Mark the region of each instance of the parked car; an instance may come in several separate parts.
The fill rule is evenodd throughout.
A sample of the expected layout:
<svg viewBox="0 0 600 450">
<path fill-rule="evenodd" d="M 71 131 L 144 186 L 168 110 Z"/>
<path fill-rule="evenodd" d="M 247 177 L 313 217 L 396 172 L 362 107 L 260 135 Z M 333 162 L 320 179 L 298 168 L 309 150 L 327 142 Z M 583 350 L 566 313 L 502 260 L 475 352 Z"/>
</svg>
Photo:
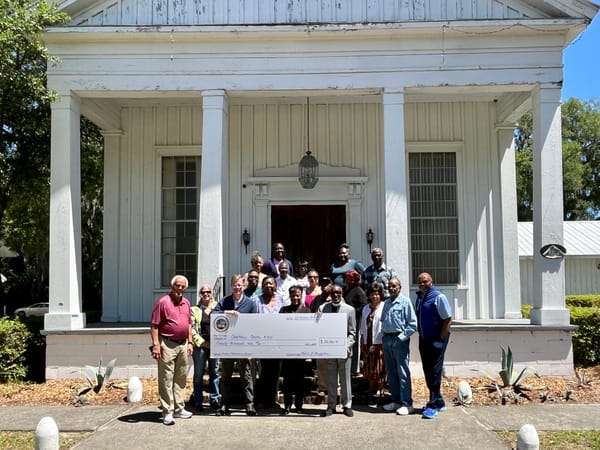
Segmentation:
<svg viewBox="0 0 600 450">
<path fill-rule="evenodd" d="M 30 305 L 26 307 L 19 308 L 14 311 L 15 316 L 23 317 L 38 316 L 42 316 L 49 312 L 49 302 L 41 302 Z"/>
</svg>

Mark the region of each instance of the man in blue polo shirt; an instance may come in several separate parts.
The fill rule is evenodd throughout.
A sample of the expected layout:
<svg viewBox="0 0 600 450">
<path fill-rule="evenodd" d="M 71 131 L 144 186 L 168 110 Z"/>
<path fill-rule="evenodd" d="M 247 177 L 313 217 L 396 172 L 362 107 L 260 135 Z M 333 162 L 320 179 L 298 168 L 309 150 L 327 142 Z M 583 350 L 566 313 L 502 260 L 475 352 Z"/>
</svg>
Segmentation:
<svg viewBox="0 0 600 450">
<path fill-rule="evenodd" d="M 438 412 L 446 409 L 445 403 L 441 393 L 441 383 L 445 351 L 449 342 L 451 319 L 451 308 L 445 295 L 432 285 L 432 278 L 430 274 L 423 272 L 418 277 L 419 290 L 417 294 L 416 309 L 417 313 L 419 337 L 419 347 L 425 379 L 429 392 L 429 400 L 422 414 L 424 418 L 433 419 L 437 416 Z"/>
</svg>

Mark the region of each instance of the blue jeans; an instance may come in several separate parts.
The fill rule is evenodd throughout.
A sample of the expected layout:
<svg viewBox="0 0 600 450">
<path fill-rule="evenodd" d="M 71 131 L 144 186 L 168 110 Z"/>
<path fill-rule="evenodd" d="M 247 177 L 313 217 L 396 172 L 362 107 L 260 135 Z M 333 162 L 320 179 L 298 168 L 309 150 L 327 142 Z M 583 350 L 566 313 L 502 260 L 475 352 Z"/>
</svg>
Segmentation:
<svg viewBox="0 0 600 450">
<path fill-rule="evenodd" d="M 388 376 L 388 382 L 391 392 L 391 401 L 406 407 L 413 407 L 411 378 L 409 366 L 410 339 L 403 342 L 396 336 L 384 335 L 382 343 L 386 368 Z"/>
<path fill-rule="evenodd" d="M 207 361 L 208 361 L 210 403 L 219 401 L 219 377 L 218 373 L 219 365 L 219 360 L 217 359 L 210 358 L 210 349 L 202 347 L 194 347 L 193 353 L 194 373 L 193 380 L 194 392 L 193 394 L 195 405 L 201 405 L 203 402 L 203 379 L 204 371 Z"/>
<path fill-rule="evenodd" d="M 419 337 L 419 350 L 421 357 L 424 375 L 429 392 L 429 400 L 426 406 L 428 408 L 441 408 L 445 406 L 445 403 L 441 393 L 441 385 L 444 359 L 445 353 L 449 340 L 449 333 L 444 341 L 438 340 L 429 340 Z"/>
</svg>

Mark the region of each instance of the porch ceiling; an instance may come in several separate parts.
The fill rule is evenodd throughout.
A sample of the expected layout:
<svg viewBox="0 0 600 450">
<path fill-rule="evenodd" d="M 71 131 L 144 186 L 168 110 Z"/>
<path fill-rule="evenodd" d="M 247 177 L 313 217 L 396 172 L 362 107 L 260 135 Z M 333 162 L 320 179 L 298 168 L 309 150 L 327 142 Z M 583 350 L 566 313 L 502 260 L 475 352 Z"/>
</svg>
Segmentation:
<svg viewBox="0 0 600 450">
<path fill-rule="evenodd" d="M 461 102 L 498 102 L 498 123 L 514 122 L 525 112 L 530 109 L 530 98 L 534 85 L 492 85 L 484 86 L 406 87 L 406 103 Z M 120 108 L 126 106 L 141 106 L 153 104 L 202 104 L 202 91 L 80 91 L 76 93 L 82 98 L 82 114 L 104 130 L 120 130 Z M 313 101 L 324 103 L 372 103 L 381 101 L 382 89 L 367 89 L 337 90 L 228 90 L 230 104 L 267 103 L 279 103 L 304 102 L 307 96 Z"/>
</svg>

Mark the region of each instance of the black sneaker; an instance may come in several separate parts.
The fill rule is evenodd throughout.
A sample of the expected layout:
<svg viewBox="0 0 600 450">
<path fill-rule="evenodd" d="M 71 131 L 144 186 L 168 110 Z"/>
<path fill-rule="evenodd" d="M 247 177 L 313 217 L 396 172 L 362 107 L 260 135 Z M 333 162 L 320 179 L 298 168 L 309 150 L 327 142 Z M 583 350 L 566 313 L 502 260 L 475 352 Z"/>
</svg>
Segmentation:
<svg viewBox="0 0 600 450">
<path fill-rule="evenodd" d="M 217 401 L 211 401 L 210 406 L 210 408 L 214 410 L 218 410 L 221 406 L 219 402 Z"/>
<path fill-rule="evenodd" d="M 348 417 L 353 417 L 353 410 L 351 408 L 345 407 L 343 409 L 343 414 Z"/>
<path fill-rule="evenodd" d="M 217 410 L 216 415 L 219 416 L 227 416 L 231 415 L 231 413 L 229 409 L 226 405 L 223 405 Z"/>
</svg>

